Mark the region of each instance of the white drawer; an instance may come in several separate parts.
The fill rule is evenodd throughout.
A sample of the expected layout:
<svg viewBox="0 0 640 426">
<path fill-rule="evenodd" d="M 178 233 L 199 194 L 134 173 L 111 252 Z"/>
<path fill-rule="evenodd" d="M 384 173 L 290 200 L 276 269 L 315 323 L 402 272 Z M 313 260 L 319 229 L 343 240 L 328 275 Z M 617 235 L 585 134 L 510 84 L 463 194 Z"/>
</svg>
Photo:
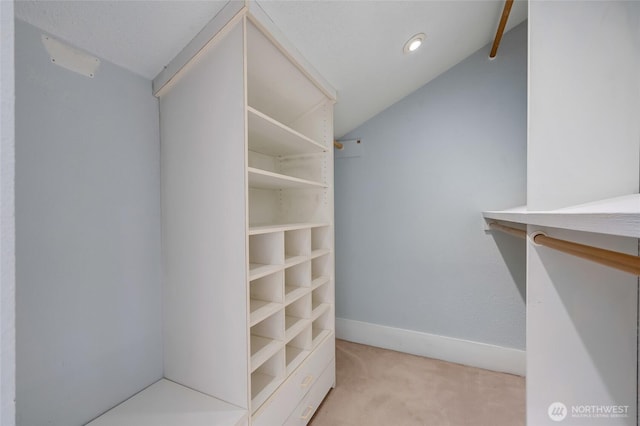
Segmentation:
<svg viewBox="0 0 640 426">
<path fill-rule="evenodd" d="M 298 405 L 284 425 L 285 426 L 305 426 L 309 421 L 333 385 L 335 377 L 335 360 L 332 360 L 325 370 L 304 398 Z"/>
<path fill-rule="evenodd" d="M 335 340 L 334 335 L 332 332 L 285 381 L 278 389 L 270 399 L 269 398 L 253 417 L 252 426 L 271 426 L 282 425 L 291 414 L 293 410 L 307 393 L 314 385 L 320 376 L 325 371 L 327 367 L 335 358 Z"/>
</svg>

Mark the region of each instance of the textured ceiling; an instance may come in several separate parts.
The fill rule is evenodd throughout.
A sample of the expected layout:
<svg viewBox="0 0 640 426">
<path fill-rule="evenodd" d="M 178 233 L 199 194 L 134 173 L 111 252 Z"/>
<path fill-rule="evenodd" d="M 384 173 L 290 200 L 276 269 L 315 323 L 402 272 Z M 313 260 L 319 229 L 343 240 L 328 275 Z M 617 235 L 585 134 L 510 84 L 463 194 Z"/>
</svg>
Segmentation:
<svg viewBox="0 0 640 426">
<path fill-rule="evenodd" d="M 259 2 L 280 29 L 331 84 L 338 92 L 338 103 L 335 110 L 335 135 L 339 137 L 412 92 L 493 40 L 504 5 L 504 1 L 325 1 L 291 1 L 287 2 L 263 0 Z M 527 2 L 517 0 L 512 7 L 508 29 L 524 21 L 527 15 Z M 426 33 L 426 41 L 419 50 L 409 55 L 403 53 L 403 45 L 413 34 Z"/>
<path fill-rule="evenodd" d="M 338 138 L 456 64 L 492 40 L 503 8 L 503 0 L 442 1 L 422 0 L 407 1 L 399 0 L 375 1 L 349 0 L 336 1 L 320 0 L 287 1 L 277 0 L 258 0 L 263 8 L 285 35 L 337 90 L 339 98 L 335 114 L 335 133 Z M 184 0 L 126 1 L 122 0 L 100 1 L 47 1 L 16 0 L 16 17 L 93 54 L 151 79 L 173 58 L 224 5 L 226 1 L 192 1 Z M 421 31 L 427 35 L 426 44 L 412 55 L 404 55 L 401 48 L 409 37 Z M 526 19 L 527 5 L 525 0 L 515 0 L 508 27 L 512 27 Z"/>
<path fill-rule="evenodd" d="M 17 17 L 35 26 L 96 56 L 100 57 L 150 79 L 154 78 L 168 62 L 178 54 L 182 49 L 228 1 L 206 1 L 122 0 L 100 1 L 91 0 L 71 1 L 49 1 L 16 0 L 15 13 Z"/>
</svg>

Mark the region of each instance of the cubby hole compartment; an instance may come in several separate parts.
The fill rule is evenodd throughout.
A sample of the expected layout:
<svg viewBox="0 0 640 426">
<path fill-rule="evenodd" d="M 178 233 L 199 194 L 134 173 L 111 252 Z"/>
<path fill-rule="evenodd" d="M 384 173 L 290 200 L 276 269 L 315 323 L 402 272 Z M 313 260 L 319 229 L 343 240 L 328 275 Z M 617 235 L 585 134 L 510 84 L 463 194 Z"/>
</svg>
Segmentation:
<svg viewBox="0 0 640 426">
<path fill-rule="evenodd" d="M 312 259 L 312 279 L 315 283 L 317 280 L 325 280 L 331 276 L 331 264 L 332 260 L 329 252 L 319 256 Z"/>
<path fill-rule="evenodd" d="M 249 278 L 251 280 L 257 279 L 283 269 L 284 261 L 284 232 L 275 232 L 256 235 L 249 235 L 249 261 L 250 265 Z"/>
<path fill-rule="evenodd" d="M 310 353 L 312 346 L 312 333 L 310 324 L 308 324 L 302 331 L 286 344 L 285 350 L 286 358 L 286 369 L 287 375 L 291 374 L 302 362 Z"/>
<path fill-rule="evenodd" d="M 330 252 L 331 242 L 331 230 L 329 226 L 324 226 L 320 227 L 315 227 L 311 229 L 311 248 L 313 257 L 317 257 Z"/>
<path fill-rule="evenodd" d="M 303 330 L 310 323 L 311 311 L 311 295 L 307 294 L 285 307 L 285 341 L 287 343 Z"/>
<path fill-rule="evenodd" d="M 253 326 L 282 309 L 284 300 L 283 290 L 284 272 L 280 271 L 258 279 L 250 281 L 250 326 Z"/>
<path fill-rule="evenodd" d="M 311 229 L 300 229 L 296 230 L 285 231 L 285 266 L 292 266 L 303 262 L 308 259 L 311 252 Z"/>
<path fill-rule="evenodd" d="M 253 414 L 259 408 L 278 387 L 283 382 L 286 373 L 285 360 L 285 351 L 283 347 L 253 372 L 251 374 L 251 409 Z"/>
<path fill-rule="evenodd" d="M 334 328 L 334 323 L 332 315 L 332 311 L 331 306 L 327 311 L 322 314 L 312 322 L 312 347 L 315 348 L 323 341 L 325 337 L 331 334 L 331 332 Z"/>
<path fill-rule="evenodd" d="M 252 107 L 279 122 L 315 140 L 324 141 L 323 137 L 327 131 L 327 125 L 316 128 L 309 126 L 309 122 L 318 122 L 322 123 L 327 121 L 329 107 L 325 94 L 260 31 L 252 22 L 247 25 L 247 74 L 248 104 Z"/>
<path fill-rule="evenodd" d="M 284 304 L 289 305 L 305 295 L 309 294 L 311 290 L 311 261 L 304 261 L 306 262 L 287 268 L 285 271 Z"/>
<path fill-rule="evenodd" d="M 327 282 L 312 291 L 311 295 L 312 303 L 312 314 L 311 316 L 314 320 L 329 310 L 332 302 L 332 296 L 330 287 Z"/>
<path fill-rule="evenodd" d="M 255 371 L 282 348 L 284 344 L 284 312 L 282 309 L 268 317 L 250 328 L 251 372 Z"/>
</svg>

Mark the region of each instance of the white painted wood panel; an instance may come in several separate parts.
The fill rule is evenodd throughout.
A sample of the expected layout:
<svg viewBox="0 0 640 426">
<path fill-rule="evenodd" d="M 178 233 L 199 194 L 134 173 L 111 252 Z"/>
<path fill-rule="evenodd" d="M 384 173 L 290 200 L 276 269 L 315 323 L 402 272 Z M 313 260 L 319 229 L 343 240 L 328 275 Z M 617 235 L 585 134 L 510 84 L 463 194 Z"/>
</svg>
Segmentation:
<svg viewBox="0 0 640 426">
<path fill-rule="evenodd" d="M 535 246 L 528 240 L 527 255 L 528 284 L 527 295 L 527 424 L 540 425 L 557 424 L 548 416 L 548 407 L 555 402 L 563 403 L 569 412 L 562 424 L 581 426 L 586 424 L 603 425 L 636 425 L 637 292 L 638 280 L 635 276 L 541 246 Z M 627 238 L 553 229 L 548 231 L 550 236 L 632 254 L 637 254 L 637 239 Z M 627 418 L 582 418 L 572 416 L 571 410 L 583 406 L 627 406 Z M 529 226 L 529 232 L 547 229 Z"/>
<path fill-rule="evenodd" d="M 245 143 L 243 57 L 243 26 L 237 25 L 227 36 L 198 57 L 160 97 L 162 165 L 163 252 L 165 265 L 164 300 L 165 377 L 243 408 L 248 408 L 248 349 L 246 267 Z"/>
<path fill-rule="evenodd" d="M 528 108 L 529 114 L 527 184 L 527 204 L 530 210 L 549 210 L 638 192 L 640 145 L 640 77 L 640 52 L 638 48 L 637 21 L 637 9 L 632 2 L 617 1 L 603 2 L 557 2 L 531 1 L 529 15 L 529 85 Z"/>
</svg>

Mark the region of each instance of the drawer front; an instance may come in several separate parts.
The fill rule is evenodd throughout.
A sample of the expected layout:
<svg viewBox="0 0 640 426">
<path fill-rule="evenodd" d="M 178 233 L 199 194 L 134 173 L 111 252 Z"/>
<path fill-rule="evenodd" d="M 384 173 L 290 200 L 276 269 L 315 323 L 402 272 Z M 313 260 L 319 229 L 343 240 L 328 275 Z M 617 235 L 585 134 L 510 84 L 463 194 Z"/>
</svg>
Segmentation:
<svg viewBox="0 0 640 426">
<path fill-rule="evenodd" d="M 309 421 L 329 391 L 334 382 L 335 376 L 335 360 L 332 360 L 323 373 L 296 408 L 284 425 L 287 426 L 305 426 Z"/>
<path fill-rule="evenodd" d="M 287 379 L 274 394 L 260 409 L 253 418 L 252 426 L 269 426 L 282 425 L 291 414 L 293 408 L 297 406 L 302 399 L 313 386 L 326 368 L 335 358 L 335 342 L 334 335 L 332 332 L 309 356 Z"/>
</svg>

